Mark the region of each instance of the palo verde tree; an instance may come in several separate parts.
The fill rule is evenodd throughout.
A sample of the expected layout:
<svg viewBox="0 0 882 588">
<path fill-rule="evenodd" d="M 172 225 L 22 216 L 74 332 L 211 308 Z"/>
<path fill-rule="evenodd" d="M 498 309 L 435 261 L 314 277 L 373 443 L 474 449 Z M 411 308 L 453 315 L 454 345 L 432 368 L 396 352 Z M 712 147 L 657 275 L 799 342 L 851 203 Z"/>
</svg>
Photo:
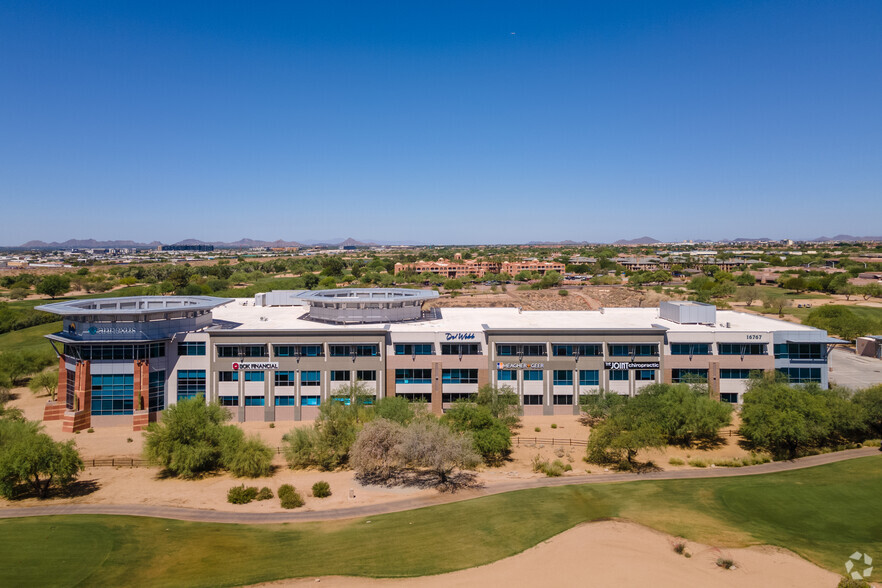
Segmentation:
<svg viewBox="0 0 882 588">
<path fill-rule="evenodd" d="M 53 486 L 64 490 L 72 483 L 83 468 L 83 463 L 73 441 L 57 442 L 41 431 L 42 426 L 38 423 L 16 418 L 0 418 L 0 495 L 6 498 L 15 498 L 26 488 L 30 488 L 39 498 L 46 498 Z"/>
</svg>

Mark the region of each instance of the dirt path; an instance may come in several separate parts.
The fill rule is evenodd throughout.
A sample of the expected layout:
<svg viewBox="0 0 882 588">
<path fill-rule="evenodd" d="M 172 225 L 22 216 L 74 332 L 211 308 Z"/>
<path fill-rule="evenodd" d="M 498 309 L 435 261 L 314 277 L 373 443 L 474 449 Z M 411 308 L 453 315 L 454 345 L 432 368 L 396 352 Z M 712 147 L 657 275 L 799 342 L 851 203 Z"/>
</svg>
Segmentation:
<svg viewBox="0 0 882 588">
<path fill-rule="evenodd" d="M 559 478 L 544 478 L 504 482 L 480 489 L 444 494 L 434 494 L 383 503 L 321 511 L 243 513 L 165 506 L 128 504 L 62 504 L 7 508 L 0 509 L 0 518 L 14 518 L 52 515 L 97 514 L 154 517 L 201 522 L 255 524 L 333 520 L 370 516 L 419 508 L 518 490 L 562 485 L 662 480 L 715 478 L 756 475 L 794 470 L 880 454 L 878 448 L 870 447 L 806 457 L 791 461 L 774 462 L 739 468 L 713 468 L 694 470 L 663 471 L 644 474 L 630 473 Z"/>
</svg>

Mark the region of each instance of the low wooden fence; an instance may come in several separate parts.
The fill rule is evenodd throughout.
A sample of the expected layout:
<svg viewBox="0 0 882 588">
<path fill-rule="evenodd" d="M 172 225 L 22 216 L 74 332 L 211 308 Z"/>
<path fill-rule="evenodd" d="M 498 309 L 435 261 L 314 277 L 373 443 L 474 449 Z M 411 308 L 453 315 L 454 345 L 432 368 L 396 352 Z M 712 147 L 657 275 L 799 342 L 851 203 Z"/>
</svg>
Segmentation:
<svg viewBox="0 0 882 588">
<path fill-rule="evenodd" d="M 84 465 L 87 467 L 144 467 L 152 465 L 148 460 L 137 458 L 95 458 L 91 459 L 83 459 Z"/>
<path fill-rule="evenodd" d="M 512 439 L 514 446 L 527 445 L 539 445 L 537 444 L 556 446 L 579 446 L 583 447 L 587 446 L 587 440 L 569 439 L 551 438 L 525 437 L 515 436 Z"/>
</svg>

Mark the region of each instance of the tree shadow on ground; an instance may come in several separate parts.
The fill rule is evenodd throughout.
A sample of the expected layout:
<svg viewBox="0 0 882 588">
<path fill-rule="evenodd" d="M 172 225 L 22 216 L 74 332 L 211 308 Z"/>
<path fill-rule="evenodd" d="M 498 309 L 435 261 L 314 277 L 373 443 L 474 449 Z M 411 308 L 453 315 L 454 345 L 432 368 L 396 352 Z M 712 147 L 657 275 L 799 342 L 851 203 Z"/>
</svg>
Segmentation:
<svg viewBox="0 0 882 588">
<path fill-rule="evenodd" d="M 77 480 L 68 485 L 66 489 L 58 490 L 58 496 L 77 497 L 90 495 L 100 489 L 101 485 L 95 480 Z"/>
<path fill-rule="evenodd" d="M 381 473 L 356 473 L 356 478 L 362 485 L 376 485 L 390 487 L 398 486 L 420 488 L 420 489 L 433 488 L 441 492 L 448 492 L 453 493 L 460 490 L 481 488 L 485 486 L 478 478 L 475 472 L 460 471 L 449 474 L 443 479 L 437 472 L 428 470 L 402 470 L 387 474 Z"/>
</svg>

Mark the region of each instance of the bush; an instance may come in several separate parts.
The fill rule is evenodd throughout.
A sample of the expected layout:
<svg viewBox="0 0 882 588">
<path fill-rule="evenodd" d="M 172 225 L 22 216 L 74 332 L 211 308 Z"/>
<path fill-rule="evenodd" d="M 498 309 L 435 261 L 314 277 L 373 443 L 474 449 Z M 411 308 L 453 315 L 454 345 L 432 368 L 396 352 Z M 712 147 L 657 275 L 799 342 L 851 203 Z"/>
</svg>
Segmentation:
<svg viewBox="0 0 882 588">
<path fill-rule="evenodd" d="M 871 585 L 867 582 L 863 580 L 859 580 L 851 578 L 842 578 L 838 584 L 836 588 L 871 588 Z"/>
<path fill-rule="evenodd" d="M 291 468 L 317 467 L 323 470 L 332 470 L 347 464 L 351 447 L 355 441 L 358 427 L 357 419 L 359 407 L 355 405 L 347 406 L 339 402 L 331 402 L 321 406 L 319 416 L 311 429 L 294 429 L 283 437 L 286 460 Z"/>
<path fill-rule="evenodd" d="M 254 500 L 258 495 L 258 489 L 255 487 L 247 487 L 243 485 L 231 487 L 228 491 L 227 497 L 227 501 L 232 504 L 247 504 Z"/>
<path fill-rule="evenodd" d="M 468 402 L 456 402 L 445 414 L 442 418 L 442 422 L 450 426 L 454 431 L 471 434 L 474 449 L 478 452 L 487 464 L 498 464 L 511 453 L 511 432 L 502 420 L 493 416 L 490 408 Z"/>
<path fill-rule="evenodd" d="M 0 496 L 10 499 L 17 497 L 22 485 L 30 487 L 41 499 L 47 497 L 53 485 L 65 490 L 75 479 L 84 466 L 73 441 L 57 442 L 41 431 L 42 427 L 39 423 L 24 420 L 12 415 L 0 420 Z"/>
<path fill-rule="evenodd" d="M 532 461 L 532 468 L 534 472 L 543 473 L 548 477 L 558 477 L 562 476 L 564 472 L 573 470 L 571 464 L 565 464 L 559 460 L 555 460 L 549 463 L 547 460 L 542 460 L 537 454 Z"/>
<path fill-rule="evenodd" d="M 700 459 L 692 459 L 687 463 L 691 466 L 700 468 L 704 468 L 708 467 L 708 463 L 706 460 Z"/>
<path fill-rule="evenodd" d="M 556 429 L 558 428 L 557 424 L 553 423 L 552 422 L 551 427 L 552 429 Z"/>
<path fill-rule="evenodd" d="M 568 291 L 564 289 L 560 289 L 558 292 L 559 295 L 563 297 L 569 296 L 568 295 Z"/>
<path fill-rule="evenodd" d="M 273 492 L 267 487 L 262 487 L 255 497 L 256 501 L 261 501 L 265 500 L 272 499 L 274 496 Z"/>
<path fill-rule="evenodd" d="M 399 468 L 404 465 L 401 456 L 401 444 L 404 433 L 404 426 L 395 421 L 384 418 L 378 418 L 366 424 L 364 428 L 358 434 L 350 452 L 350 464 L 357 471 L 358 475 L 385 481 L 393 477 Z"/>
<path fill-rule="evenodd" d="M 534 431 L 537 432 L 541 432 L 541 428 L 537 426 L 537 427 L 534 428 Z"/>
<path fill-rule="evenodd" d="M 882 446 L 882 440 L 876 439 L 871 439 L 869 440 L 865 440 L 863 443 L 864 446 L 869 447 L 878 447 Z"/>
<path fill-rule="evenodd" d="M 721 558 L 716 559 L 716 566 L 726 569 L 731 569 L 735 567 L 735 563 L 732 559 L 728 558 Z"/>
<path fill-rule="evenodd" d="M 292 485 L 288 484 L 283 484 L 278 490 L 277 494 L 279 498 L 282 508 L 288 509 L 292 509 L 304 506 L 304 502 L 302 498 Z"/>
<path fill-rule="evenodd" d="M 242 442 L 232 451 L 232 455 L 224 463 L 227 468 L 235 477 L 243 477 L 254 478 L 272 475 L 272 464 L 273 450 L 258 437 L 254 436 Z"/>
<path fill-rule="evenodd" d="M 685 554 L 686 550 L 686 544 L 683 542 L 679 542 L 674 545 L 674 549 L 675 553 L 682 555 Z"/>
<path fill-rule="evenodd" d="M 669 459 L 669 464 L 672 465 L 676 466 L 680 466 L 685 464 L 684 460 L 680 458 L 673 457 Z"/>
<path fill-rule="evenodd" d="M 312 493 L 314 497 L 319 498 L 323 498 L 331 496 L 331 492 L 329 483 L 325 481 L 319 481 L 312 485 Z"/>
</svg>

